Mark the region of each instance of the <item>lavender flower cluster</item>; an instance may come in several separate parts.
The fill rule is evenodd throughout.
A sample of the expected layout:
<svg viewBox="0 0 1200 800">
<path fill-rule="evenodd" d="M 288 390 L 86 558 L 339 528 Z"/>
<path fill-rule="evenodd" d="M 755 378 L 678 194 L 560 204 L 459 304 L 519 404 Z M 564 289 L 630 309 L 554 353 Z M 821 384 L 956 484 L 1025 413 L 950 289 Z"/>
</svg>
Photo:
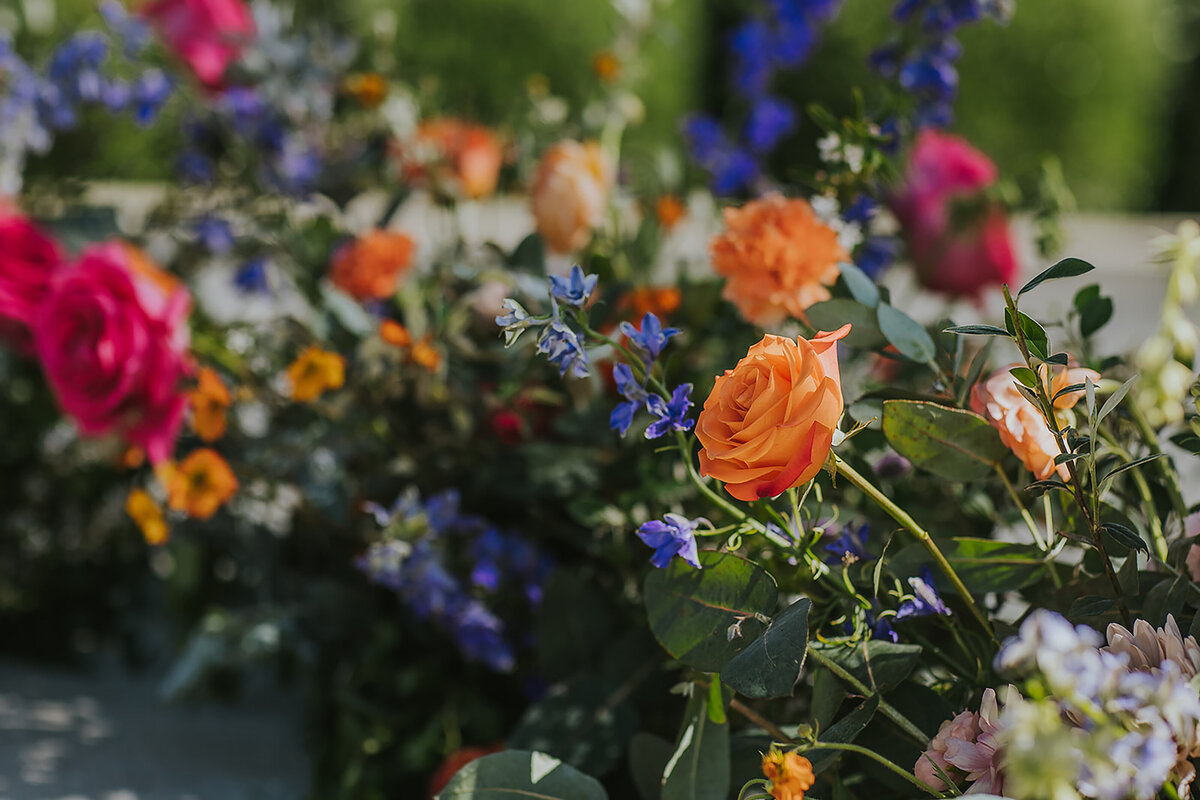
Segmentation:
<svg viewBox="0 0 1200 800">
<path fill-rule="evenodd" d="M 1004 644 L 996 658 L 996 670 L 1026 681 L 1028 698 L 1014 698 L 1004 706 L 996 736 L 1005 763 L 1006 791 L 1016 798 L 1061 798 L 1086 797 L 1107 800 L 1126 798 L 1153 799 L 1166 783 L 1179 784 L 1194 775 L 1187 760 L 1200 722 L 1200 696 L 1173 660 L 1165 660 L 1153 670 L 1131 669 L 1128 653 L 1100 649 L 1101 636 L 1086 626 L 1075 627 L 1058 614 L 1038 609 L 1023 622 L 1018 635 Z"/>
<path fill-rule="evenodd" d="M 468 660 L 480 662 L 498 672 L 512 671 L 517 660 L 509 625 L 481 599 L 496 596 L 505 589 L 518 586 L 529 608 L 537 608 L 542 600 L 543 588 L 554 565 L 548 556 L 519 536 L 501 531 L 481 517 L 461 512 L 457 492 L 449 491 L 431 497 L 423 503 L 415 490 L 401 495 L 389 509 L 370 502 L 366 507 L 383 530 L 383 538 L 371 544 L 355 564 L 372 582 L 396 592 L 418 620 L 429 620 L 448 633 Z M 448 558 L 453 553 L 469 553 L 465 580 L 456 576 Z"/>
<path fill-rule="evenodd" d="M 153 122 L 172 93 L 173 84 L 164 72 L 141 61 L 152 35 L 144 20 L 129 14 L 118 0 L 107 0 L 100 7 L 107 31 L 80 31 L 57 47 L 41 70 L 17 55 L 9 34 L 0 31 L 0 195 L 15 195 L 20 191 L 24 164 L 29 154 L 45 154 L 52 146 L 56 134 L 76 127 L 84 109 L 101 107 L 113 113 L 129 113 L 137 124 L 146 126 Z M 115 48 L 121 54 L 120 65 L 109 54 Z"/>
</svg>

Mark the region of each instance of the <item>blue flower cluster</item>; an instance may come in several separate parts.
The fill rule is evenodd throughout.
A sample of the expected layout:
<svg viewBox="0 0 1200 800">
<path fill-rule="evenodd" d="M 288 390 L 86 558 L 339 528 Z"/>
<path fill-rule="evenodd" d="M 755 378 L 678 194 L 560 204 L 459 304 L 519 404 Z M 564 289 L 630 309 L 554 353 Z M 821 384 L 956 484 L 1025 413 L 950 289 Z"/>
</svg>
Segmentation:
<svg viewBox="0 0 1200 800">
<path fill-rule="evenodd" d="M 483 518 L 460 511 L 458 494 L 450 490 L 423 501 L 414 491 L 403 494 L 389 509 L 369 502 L 366 507 L 385 532 L 355 564 L 372 581 L 397 593 L 417 619 L 431 621 L 451 635 L 466 659 L 483 663 L 499 673 L 513 670 L 517 657 L 505 622 L 480 597 L 494 597 L 507 588 L 519 588 L 528 606 L 535 609 L 541 603 L 544 586 L 554 565 L 547 555 L 519 536 L 499 530 Z M 462 567 L 469 578 L 459 580 L 448 565 L 451 554 L 468 553 L 470 562 Z"/>
<path fill-rule="evenodd" d="M 647 385 L 651 368 L 662 352 L 670 338 L 681 332 L 674 327 L 663 328 L 659 319 L 653 313 L 645 313 L 639 329 L 628 322 L 621 323 L 621 330 L 634 350 L 643 358 L 644 373 L 642 382 L 637 381 L 630 366 L 621 362 L 613 368 L 613 377 L 618 391 L 624 399 L 615 407 L 610 416 L 610 428 L 624 436 L 632 425 L 635 415 L 644 408 L 654 417 L 645 432 L 646 438 L 655 439 L 674 431 L 686 432 L 694 425 L 694 420 L 688 419 L 688 414 L 693 404 L 690 397 L 693 386 L 689 383 L 681 384 L 674 389 L 670 399 L 649 391 Z"/>
<path fill-rule="evenodd" d="M 644 543 L 655 550 L 651 557 L 651 564 L 658 568 L 666 568 L 673 557 L 677 556 L 695 568 L 700 568 L 695 533 L 696 528 L 707 521 L 701 518 L 689 519 L 678 514 L 666 513 L 663 520 L 650 520 L 639 527 L 637 534 Z"/>
<path fill-rule="evenodd" d="M 896 81 L 902 90 L 912 95 L 915 101 L 912 123 L 914 129 L 931 126 L 944 127 L 953 122 L 953 104 L 957 93 L 958 76 L 955 64 L 961 55 L 962 47 L 955 35 L 962 26 L 986 19 L 1005 20 L 1011 12 L 1011 3 L 1004 0 L 898 0 L 892 11 L 893 20 L 911 29 L 912 36 L 897 38 L 874 51 L 870 58 L 871 66 L 884 77 Z"/>
<path fill-rule="evenodd" d="M 867 234 L 861 244 L 854 251 L 854 263 L 862 272 L 870 277 L 875 278 L 895 260 L 899 250 L 899 239 L 894 236 L 878 234 Z M 878 212 L 879 207 L 875 199 L 867 194 L 861 194 L 847 207 L 843 215 L 845 221 L 859 226 L 864 232 L 869 231 L 871 222 Z"/>
<path fill-rule="evenodd" d="M 495 318 L 495 323 L 503 329 L 506 347 L 512 345 L 527 328 L 541 328 L 537 343 L 537 352 L 546 354 L 549 361 L 559 369 L 560 376 L 570 373 L 576 377 L 587 377 L 590 373 L 589 360 L 580 337 L 562 315 L 559 304 L 578 310 L 585 306 L 596 286 L 597 276 L 584 274 L 579 265 L 574 265 L 568 277 L 550 276 L 549 281 L 551 311 L 550 315 L 532 316 L 516 301 L 510 298 L 503 301 L 507 312 Z"/>
<path fill-rule="evenodd" d="M 837 15 L 841 0 L 765 0 L 761 13 L 750 17 L 733 31 L 728 40 L 733 60 L 732 84 L 749 108 L 737 137 L 729 137 L 715 118 L 701 114 L 692 115 L 685 122 L 683 131 L 693 158 L 710 174 L 712 189 L 718 195 L 733 194 L 751 185 L 760 176 L 760 161 L 797 127 L 799 114 L 792 103 L 771 93 L 771 84 L 777 72 L 798 68 L 809 58 L 817 42 L 820 28 Z"/>
<path fill-rule="evenodd" d="M 104 108 L 113 113 L 129 113 L 139 126 L 152 123 L 174 90 L 172 82 L 159 68 L 144 65 L 140 59 L 150 40 L 150 31 L 143 20 L 129 14 L 118 0 L 108 0 L 100 5 L 108 31 L 82 31 L 55 48 L 42 72 L 17 55 L 9 35 L 0 31 L 0 194 L 14 194 L 20 189 L 22 168 L 29 153 L 42 154 L 51 148 L 56 133 L 75 128 L 83 110 L 91 107 Z M 109 56 L 114 44 L 119 46 L 124 63 L 119 77 Z"/>
</svg>

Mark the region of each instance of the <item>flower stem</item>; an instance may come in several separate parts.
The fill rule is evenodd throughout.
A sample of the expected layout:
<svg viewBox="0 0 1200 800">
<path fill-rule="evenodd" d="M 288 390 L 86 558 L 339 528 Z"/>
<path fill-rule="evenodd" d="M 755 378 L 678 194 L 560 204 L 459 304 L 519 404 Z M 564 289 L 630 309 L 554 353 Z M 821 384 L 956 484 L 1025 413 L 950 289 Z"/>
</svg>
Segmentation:
<svg viewBox="0 0 1200 800">
<path fill-rule="evenodd" d="M 1173 509 L 1180 519 L 1181 526 L 1188 513 L 1187 505 L 1182 496 L 1177 474 L 1165 463 L 1165 459 L 1159 459 L 1159 468 L 1163 476 L 1164 484 L 1170 498 Z M 1152 454 L 1159 454 L 1163 453 L 1156 434 L 1135 402 L 1128 402 L 1127 408 L 1139 432 Z"/>
<path fill-rule="evenodd" d="M 801 748 L 801 753 L 816 749 L 837 750 L 855 753 L 868 757 L 934 797 L 943 797 L 942 793 L 922 781 L 890 760 L 864 747 L 855 744 L 823 742 L 819 741 L 812 745 Z"/>
<path fill-rule="evenodd" d="M 973 615 L 990 638 L 995 639 L 995 635 L 990 624 L 959 576 L 930 535 L 906 512 L 836 454 L 832 454 L 833 467 L 837 474 L 845 475 L 849 481 L 865 494 L 898 523 L 915 536 L 923 545 L 962 598 Z"/>
<path fill-rule="evenodd" d="M 1039 549 L 1046 551 L 1048 546 L 1041 537 L 1039 528 L 1024 504 L 1001 466 L 996 464 L 995 469 L 1011 498 L 1018 509 L 1027 527 L 1031 533 Z"/>
<path fill-rule="evenodd" d="M 827 669 L 837 677 L 847 683 L 865 698 L 875 693 L 843 667 L 816 648 L 810 646 L 807 651 L 808 656 Z M 879 711 L 891 720 L 907 734 L 920 744 L 927 744 L 930 737 L 893 706 L 880 699 Z"/>
</svg>

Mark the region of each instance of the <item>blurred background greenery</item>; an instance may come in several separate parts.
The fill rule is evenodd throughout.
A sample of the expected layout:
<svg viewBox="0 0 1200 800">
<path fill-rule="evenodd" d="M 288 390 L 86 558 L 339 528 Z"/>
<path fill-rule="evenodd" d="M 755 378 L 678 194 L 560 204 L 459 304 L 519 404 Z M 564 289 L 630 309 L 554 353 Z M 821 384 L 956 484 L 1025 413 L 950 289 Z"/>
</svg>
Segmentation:
<svg viewBox="0 0 1200 800">
<path fill-rule="evenodd" d="M 965 30 L 957 129 L 996 159 L 1003 173 L 1025 189 L 1034 185 L 1046 155 L 1057 155 L 1082 209 L 1196 210 L 1200 204 L 1200 5 L 1193 0 L 1017 0 L 1015 15 L 1008 26 L 980 25 Z M 617 18 L 611 0 L 575 0 L 562 5 L 539 0 L 319 0 L 295 0 L 301 18 L 329 21 L 356 35 L 362 44 L 361 66 L 396 73 L 441 100 L 443 110 L 500 125 L 525 103 L 530 79 L 547 81 L 550 90 L 579 108 L 596 91 L 591 58 L 611 42 Z M 645 123 L 631 135 L 637 144 L 677 143 L 679 116 L 692 108 L 721 112 L 733 106 L 725 82 L 724 34 L 747 10 L 743 0 L 674 0 L 655 23 L 636 88 L 646 107 Z M 848 111 L 851 86 L 870 84 L 864 58 L 887 35 L 889 1 L 849 0 L 807 69 L 789 76 L 778 90 L 800 101 Z M 99 120 L 65 139 L 49 161 L 34 165 L 35 175 L 155 179 L 167 176 L 174 139 L 170 124 L 143 133 L 125 121 Z M 20 44 L 25 51 L 46 50 L 63 31 L 92 21 L 94 0 L 13 0 L 28 20 Z M 811 164 L 815 126 L 807 125 L 776 156 L 776 168 L 786 176 Z"/>
</svg>

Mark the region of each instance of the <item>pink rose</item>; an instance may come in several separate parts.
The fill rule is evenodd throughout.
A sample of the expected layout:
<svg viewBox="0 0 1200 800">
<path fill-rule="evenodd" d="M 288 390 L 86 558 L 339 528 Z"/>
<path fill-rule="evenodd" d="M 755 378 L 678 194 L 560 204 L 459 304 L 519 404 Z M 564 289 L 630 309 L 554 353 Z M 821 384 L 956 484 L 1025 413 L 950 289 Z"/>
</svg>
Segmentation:
<svg viewBox="0 0 1200 800">
<path fill-rule="evenodd" d="M 169 459 L 181 427 L 188 398 L 182 383 L 191 370 L 186 319 L 190 309 L 190 295 L 179 282 L 153 265 L 142 252 L 115 241 L 85 249 L 75 266 L 61 273 L 39 310 L 33 326 L 36 350 L 63 410 L 75 419 L 82 431 L 89 434 L 116 433 L 144 449 L 154 463 Z"/>
<path fill-rule="evenodd" d="M 63 266 L 63 254 L 56 242 L 25 218 L 15 214 L 5 215 L 0 211 L 0 337 L 13 341 L 22 351 L 32 351 L 32 333 L 30 329 L 38 308 L 49 292 L 51 282 Z"/>
<path fill-rule="evenodd" d="M 891 207 L 901 225 L 918 278 L 925 288 L 951 295 L 978 299 L 986 286 L 1010 282 L 1017 276 L 1018 267 L 1009 234 L 1006 213 L 1002 207 L 986 199 L 981 193 L 996 181 L 997 171 L 993 161 L 962 139 L 927 128 L 921 131 L 911 153 L 904 183 L 891 199 Z M 966 204 L 977 205 L 977 209 L 966 212 Z M 964 213 L 956 213 L 956 207 L 962 207 Z"/>
<path fill-rule="evenodd" d="M 154 0 L 140 12 L 155 24 L 164 40 L 177 56 L 188 64 L 201 83 L 210 87 L 218 87 L 229 64 L 237 60 L 245 42 L 255 35 L 255 26 L 250 11 L 242 0 Z"/>
</svg>

